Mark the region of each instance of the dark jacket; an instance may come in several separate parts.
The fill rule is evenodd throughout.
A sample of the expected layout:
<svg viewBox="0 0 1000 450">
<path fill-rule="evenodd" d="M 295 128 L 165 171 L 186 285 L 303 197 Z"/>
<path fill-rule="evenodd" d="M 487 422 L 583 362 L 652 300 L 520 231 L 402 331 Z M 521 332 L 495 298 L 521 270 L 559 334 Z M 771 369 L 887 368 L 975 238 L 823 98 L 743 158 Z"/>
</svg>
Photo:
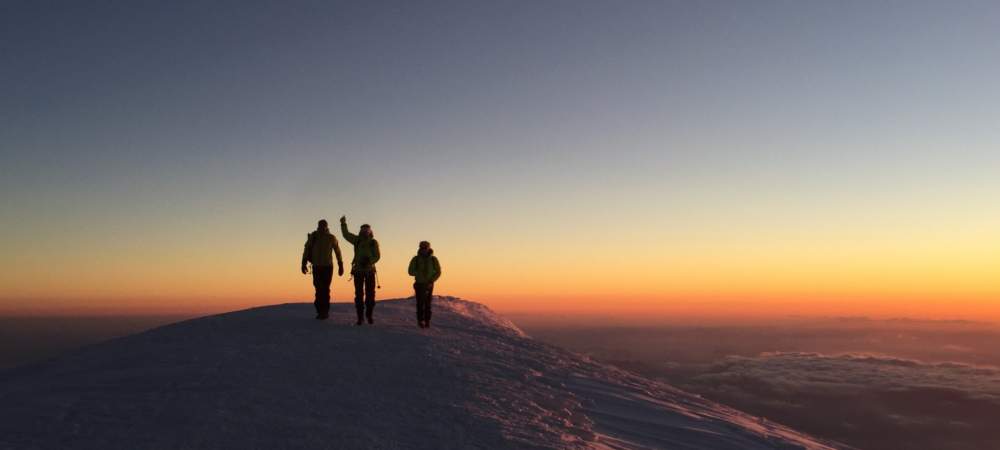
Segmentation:
<svg viewBox="0 0 1000 450">
<path fill-rule="evenodd" d="M 410 262 L 408 271 L 409 275 L 414 276 L 416 283 L 425 284 L 434 283 L 441 275 L 441 268 L 438 259 L 433 254 L 433 250 L 429 250 L 426 254 L 419 254 L 413 257 Z"/>
<path fill-rule="evenodd" d="M 336 237 L 325 230 L 318 230 L 308 234 L 303 253 L 302 259 L 302 263 L 311 262 L 314 267 L 329 267 L 333 265 L 332 253 L 335 252 L 338 265 L 342 265 L 342 255 Z"/>
<path fill-rule="evenodd" d="M 343 237 L 354 246 L 354 257 L 352 261 L 352 273 L 365 272 L 374 271 L 374 265 L 380 258 L 379 243 L 372 237 L 363 237 L 350 233 L 345 223 L 341 223 L 341 229 Z"/>
</svg>

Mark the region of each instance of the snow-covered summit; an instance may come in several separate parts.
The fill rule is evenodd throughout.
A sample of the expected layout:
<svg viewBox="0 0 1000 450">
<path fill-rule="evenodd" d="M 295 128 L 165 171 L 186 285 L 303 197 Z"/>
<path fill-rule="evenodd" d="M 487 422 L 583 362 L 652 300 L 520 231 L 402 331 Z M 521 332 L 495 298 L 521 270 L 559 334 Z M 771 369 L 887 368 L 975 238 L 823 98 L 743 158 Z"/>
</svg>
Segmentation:
<svg viewBox="0 0 1000 450">
<path fill-rule="evenodd" d="M 437 296 L 431 329 L 417 328 L 413 299 L 378 302 L 375 326 L 352 327 L 354 305 L 334 304 L 330 321 L 314 321 L 311 304 L 286 304 L 245 310 L 186 321 L 88 347 L 46 363 L 0 372 L 0 449 L 58 448 L 127 449 L 272 449 L 293 448 L 452 449 L 535 448 L 566 449 L 825 449 L 838 447 L 667 386 L 530 339 L 514 325 L 478 303 Z"/>
</svg>

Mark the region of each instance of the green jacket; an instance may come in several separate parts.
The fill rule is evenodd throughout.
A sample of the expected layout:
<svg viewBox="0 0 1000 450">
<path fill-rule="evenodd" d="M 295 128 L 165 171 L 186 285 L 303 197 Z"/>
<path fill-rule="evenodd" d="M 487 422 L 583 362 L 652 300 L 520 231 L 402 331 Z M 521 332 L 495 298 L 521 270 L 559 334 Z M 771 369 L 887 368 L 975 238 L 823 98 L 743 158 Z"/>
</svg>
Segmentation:
<svg viewBox="0 0 1000 450">
<path fill-rule="evenodd" d="M 418 255 L 412 258 L 409 265 L 408 271 L 410 275 L 415 277 L 415 282 L 422 284 L 434 283 L 441 275 L 441 268 L 438 259 L 432 254 L 424 256 Z"/>
<path fill-rule="evenodd" d="M 302 257 L 302 263 L 311 262 L 314 267 L 323 266 L 328 267 L 333 265 L 332 252 L 335 252 L 338 265 L 342 265 L 342 255 L 336 237 L 328 232 L 324 231 L 315 231 L 308 234 Z"/>
<path fill-rule="evenodd" d="M 351 273 L 366 272 L 375 271 L 374 265 L 380 258 L 380 253 L 378 241 L 373 238 L 363 237 L 350 233 L 345 223 L 341 223 L 341 229 L 344 239 L 354 246 L 354 257 L 352 261 L 352 268 Z"/>
</svg>

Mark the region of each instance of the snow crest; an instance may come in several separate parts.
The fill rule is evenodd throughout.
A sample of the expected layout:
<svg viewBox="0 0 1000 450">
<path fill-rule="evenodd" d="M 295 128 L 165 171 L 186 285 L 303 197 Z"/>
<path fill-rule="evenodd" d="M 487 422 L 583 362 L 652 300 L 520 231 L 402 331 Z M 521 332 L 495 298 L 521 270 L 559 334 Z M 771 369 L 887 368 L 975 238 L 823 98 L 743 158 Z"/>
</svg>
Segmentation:
<svg viewBox="0 0 1000 450">
<path fill-rule="evenodd" d="M 381 301 L 376 305 L 376 326 L 353 327 L 354 304 L 335 303 L 330 321 L 313 321 L 312 304 L 296 303 L 257 308 L 182 322 L 85 348 L 44 363 L 0 372 L 0 448 L 23 449 L 282 449 L 286 448 L 345 449 L 828 449 L 845 447 L 808 436 L 670 387 L 527 338 L 515 325 L 480 304 L 449 297 L 435 297 L 432 329 L 417 328 L 414 299 Z"/>
<path fill-rule="evenodd" d="M 450 312 L 470 319 L 485 325 L 495 327 L 501 330 L 512 333 L 521 337 L 528 337 L 525 333 L 512 322 L 504 317 L 497 314 L 485 305 L 479 303 L 463 300 L 456 297 L 446 296 L 436 297 L 439 307 L 445 309 Z"/>
</svg>

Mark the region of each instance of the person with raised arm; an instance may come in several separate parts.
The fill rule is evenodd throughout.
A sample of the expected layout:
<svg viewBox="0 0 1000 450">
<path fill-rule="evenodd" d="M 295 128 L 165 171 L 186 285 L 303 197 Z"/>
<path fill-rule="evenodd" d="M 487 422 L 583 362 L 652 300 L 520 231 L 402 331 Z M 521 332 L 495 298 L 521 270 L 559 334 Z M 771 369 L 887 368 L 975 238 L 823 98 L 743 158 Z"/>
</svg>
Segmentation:
<svg viewBox="0 0 1000 450">
<path fill-rule="evenodd" d="M 340 220 L 341 230 L 344 239 L 353 245 L 354 249 L 351 272 L 355 288 L 355 303 L 357 314 L 357 320 L 356 325 L 362 325 L 365 318 L 369 324 L 374 324 L 373 311 L 375 306 L 376 272 L 375 265 L 380 258 L 379 244 L 375 239 L 370 225 L 366 224 L 361 225 L 358 235 L 351 234 L 346 223 L 346 216 L 342 216 Z"/>
</svg>

